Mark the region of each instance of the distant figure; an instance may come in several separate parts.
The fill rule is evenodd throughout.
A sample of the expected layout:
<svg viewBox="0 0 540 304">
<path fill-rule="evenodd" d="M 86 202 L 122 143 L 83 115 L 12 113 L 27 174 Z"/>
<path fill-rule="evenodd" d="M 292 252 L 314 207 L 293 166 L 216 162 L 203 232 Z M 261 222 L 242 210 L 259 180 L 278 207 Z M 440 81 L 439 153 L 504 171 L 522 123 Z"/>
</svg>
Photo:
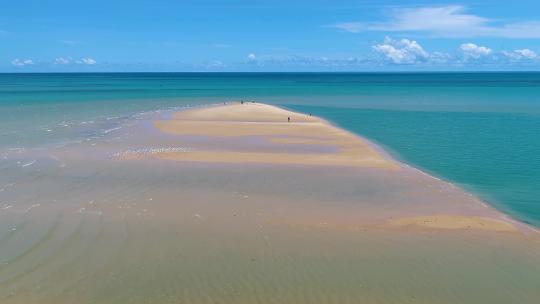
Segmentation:
<svg viewBox="0 0 540 304">
<path fill-rule="evenodd" d="M 309 112 L 309 116 L 312 116 L 311 112 L 310 114 Z"/>
<path fill-rule="evenodd" d="M 241 101 L 241 104 L 244 104 L 244 101 Z"/>
<path fill-rule="evenodd" d="M 289 123 L 291 119 L 289 118 L 291 117 L 288 117 L 288 121 Z"/>
</svg>

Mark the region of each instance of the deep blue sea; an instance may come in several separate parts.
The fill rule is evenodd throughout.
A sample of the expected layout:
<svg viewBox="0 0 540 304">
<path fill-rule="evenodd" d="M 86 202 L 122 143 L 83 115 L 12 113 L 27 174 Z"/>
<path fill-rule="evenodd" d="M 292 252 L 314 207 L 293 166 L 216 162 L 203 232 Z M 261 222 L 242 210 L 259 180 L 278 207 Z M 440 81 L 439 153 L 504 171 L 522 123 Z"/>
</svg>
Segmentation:
<svg viewBox="0 0 540 304">
<path fill-rule="evenodd" d="M 195 105 L 243 99 L 277 104 L 291 109 L 321 116 L 344 128 L 373 140 L 398 158 L 430 173 L 466 188 L 503 211 L 521 220 L 540 227 L 540 73 L 227 73 L 126 73 L 122 74 L 0 74 L 0 152 L 32 148 L 43 148 L 106 135 L 112 130 L 146 113 Z"/>
</svg>

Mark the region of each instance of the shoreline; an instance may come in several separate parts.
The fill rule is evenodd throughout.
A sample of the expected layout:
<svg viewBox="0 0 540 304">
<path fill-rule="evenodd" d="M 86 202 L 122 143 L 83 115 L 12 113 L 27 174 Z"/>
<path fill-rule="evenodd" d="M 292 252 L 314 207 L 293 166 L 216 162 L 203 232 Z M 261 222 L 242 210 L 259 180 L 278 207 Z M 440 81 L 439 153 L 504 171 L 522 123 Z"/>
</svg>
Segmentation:
<svg viewBox="0 0 540 304">
<path fill-rule="evenodd" d="M 511 231 L 515 230 L 524 233 L 530 232 L 535 233 L 540 232 L 537 228 L 527 223 L 521 221 L 506 213 L 500 211 L 488 202 L 486 202 L 474 194 L 447 180 L 428 173 L 402 160 L 388 152 L 380 145 L 363 136 L 342 128 L 338 125 L 323 118 L 309 115 L 316 119 L 329 127 L 337 129 L 357 139 L 374 151 L 387 162 L 400 168 L 397 170 L 407 169 L 445 185 L 449 188 L 462 192 L 470 197 L 472 201 L 482 207 L 490 215 L 485 217 L 453 215 L 454 219 L 454 224 L 448 224 L 448 215 L 444 214 L 432 214 L 431 216 L 421 215 L 414 217 L 403 218 L 399 220 L 393 220 L 388 223 L 392 224 L 400 223 L 398 226 L 414 226 L 418 228 L 464 229 L 468 228 L 495 231 L 499 230 L 504 231 Z M 223 104 L 210 104 L 198 106 L 182 110 L 171 115 L 169 120 L 182 119 L 182 113 L 207 109 L 219 109 L 236 104 L 235 102 Z M 284 107 L 255 102 L 247 102 L 246 107 L 250 104 L 259 105 L 270 107 L 295 114 L 307 116 L 308 114 L 292 111 Z M 233 163 L 253 162 L 253 158 L 248 154 L 240 155 L 243 159 L 234 162 L 219 160 L 216 162 Z M 172 130 L 165 130 L 155 122 L 155 127 L 166 133 L 170 133 Z M 498 222 L 503 225 L 496 227 L 492 227 L 494 223 L 489 220 L 491 219 Z M 156 158 L 169 159 L 175 159 L 175 157 L 159 156 Z M 304 163 L 304 165 L 311 166 L 316 165 L 315 163 Z M 213 162 L 204 156 L 204 161 L 208 161 Z M 266 161 L 254 162 L 264 164 Z M 245 123 L 261 123 L 257 121 Z M 336 164 L 326 164 L 331 166 Z M 426 216 L 431 218 L 426 220 Z M 506 226 L 507 223 L 511 227 Z"/>
<path fill-rule="evenodd" d="M 484 207 L 495 211 L 500 214 L 501 219 L 512 223 L 534 233 L 540 234 L 540 228 L 532 224 L 515 217 L 508 213 L 501 210 L 495 206 L 496 204 L 489 201 L 490 200 L 483 199 L 479 193 L 475 193 L 473 190 L 467 189 L 458 183 L 451 181 L 428 170 L 411 163 L 409 163 L 405 160 L 396 152 L 390 152 L 385 149 L 383 144 L 375 141 L 362 135 L 347 130 L 343 128 L 338 124 L 323 118 L 321 119 L 334 126 L 345 130 L 358 137 L 364 141 L 383 156 L 399 165 L 415 171 L 425 176 L 444 183 L 448 184 L 450 187 L 458 189 L 468 194 Z M 294 111 L 283 106 L 282 108 L 292 111 Z"/>
<path fill-rule="evenodd" d="M 486 209 L 492 210 L 499 214 L 501 220 L 511 223 L 521 228 L 520 231 L 540 234 L 540 228 L 530 223 L 524 221 L 501 210 L 488 200 L 483 199 L 479 194 L 465 188 L 460 184 L 447 179 L 443 176 L 439 176 L 431 172 L 424 168 L 420 168 L 413 164 L 406 161 L 396 152 L 391 152 L 384 148 L 383 144 L 361 135 L 348 130 L 340 126 L 340 125 L 322 117 L 317 117 L 332 126 L 344 130 L 357 137 L 369 145 L 386 159 L 395 163 L 399 166 L 407 168 L 425 176 L 446 184 L 452 188 L 458 189 L 469 195 Z M 288 111 L 294 112 L 296 111 L 285 106 L 271 104 L 271 105 Z M 214 106 L 219 106 L 219 104 L 215 104 Z"/>
</svg>

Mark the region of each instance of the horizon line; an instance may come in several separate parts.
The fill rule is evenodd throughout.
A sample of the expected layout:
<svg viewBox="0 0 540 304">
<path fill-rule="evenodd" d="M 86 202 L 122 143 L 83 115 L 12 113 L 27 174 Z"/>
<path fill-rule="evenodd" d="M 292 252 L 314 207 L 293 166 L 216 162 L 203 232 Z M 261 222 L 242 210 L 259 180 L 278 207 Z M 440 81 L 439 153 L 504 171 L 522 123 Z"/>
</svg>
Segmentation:
<svg viewBox="0 0 540 304">
<path fill-rule="evenodd" d="M 473 74 L 480 73 L 540 73 L 540 70 L 477 70 L 473 71 L 467 70 L 420 70 L 416 71 L 404 70 L 396 70 L 382 71 L 377 71 L 128 71 L 99 71 L 93 72 L 83 71 L 61 72 L 0 72 L 0 75 L 15 75 L 48 74 L 390 74 L 394 73 L 407 74 L 415 74 L 456 73 L 454 74 L 463 73 Z"/>
</svg>

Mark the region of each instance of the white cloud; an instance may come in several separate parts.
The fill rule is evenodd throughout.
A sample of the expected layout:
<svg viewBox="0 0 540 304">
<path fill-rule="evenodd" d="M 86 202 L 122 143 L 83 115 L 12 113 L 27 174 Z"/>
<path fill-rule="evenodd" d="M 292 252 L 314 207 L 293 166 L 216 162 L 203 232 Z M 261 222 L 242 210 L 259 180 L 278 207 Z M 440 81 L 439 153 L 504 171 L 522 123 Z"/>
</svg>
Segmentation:
<svg viewBox="0 0 540 304">
<path fill-rule="evenodd" d="M 502 54 L 508 58 L 515 61 L 524 60 L 533 60 L 539 58 L 537 54 L 533 51 L 529 49 L 516 49 L 518 50 L 508 51 L 502 51 Z"/>
<path fill-rule="evenodd" d="M 479 46 L 473 43 L 465 43 L 460 45 L 460 49 L 463 53 L 463 56 L 467 59 L 478 59 L 489 55 L 493 52 L 490 48 L 483 46 Z"/>
<path fill-rule="evenodd" d="M 253 53 L 251 53 L 247 55 L 247 59 L 251 61 L 253 61 L 257 59 L 257 56 Z"/>
<path fill-rule="evenodd" d="M 417 42 L 412 40 L 406 39 L 396 40 L 386 37 L 383 43 L 375 45 L 372 48 L 378 53 L 382 55 L 394 63 L 399 64 L 408 64 L 427 61 L 431 58 L 431 54 L 424 50 L 422 46 Z"/>
<path fill-rule="evenodd" d="M 468 13 L 466 6 L 454 5 L 448 6 L 391 9 L 389 20 L 385 22 L 343 22 L 334 24 L 333 27 L 349 32 L 372 31 L 401 32 L 424 32 L 434 36 L 447 37 L 494 37 L 517 38 L 540 38 L 540 20 L 505 24 L 480 16 Z"/>
<path fill-rule="evenodd" d="M 11 63 L 12 65 L 18 67 L 23 67 L 28 65 L 32 65 L 35 63 L 30 59 L 19 60 L 21 59 L 15 59 L 11 61 Z"/>
<path fill-rule="evenodd" d="M 82 64 L 91 65 L 95 65 L 97 63 L 96 60 L 95 60 L 91 58 L 82 58 L 81 60 L 77 61 L 77 63 Z"/>
<path fill-rule="evenodd" d="M 227 66 L 224 62 L 217 60 L 215 60 L 208 63 L 204 64 L 204 68 L 209 69 L 223 69 L 227 67 Z"/>
<path fill-rule="evenodd" d="M 83 58 L 76 60 L 70 57 L 59 57 L 54 60 L 54 64 L 57 65 L 68 65 L 72 64 L 89 65 L 93 65 L 97 64 L 97 61 L 91 58 Z"/>
<path fill-rule="evenodd" d="M 70 58 L 69 58 L 60 57 L 55 59 L 54 64 L 59 65 L 65 65 L 70 64 L 71 61 Z"/>
<path fill-rule="evenodd" d="M 533 51 L 529 49 L 518 49 L 520 50 L 515 50 L 514 53 L 516 53 L 520 55 L 524 58 L 531 59 L 533 59 L 537 57 L 537 54 Z"/>
<path fill-rule="evenodd" d="M 418 42 L 407 39 L 396 40 L 386 37 L 383 43 L 372 46 L 372 49 L 379 54 L 388 62 L 394 64 L 401 64 L 430 66 L 473 66 L 477 65 L 490 66 L 507 66 L 511 67 L 513 64 L 528 65 L 540 63 L 540 55 L 530 49 L 525 48 L 508 51 L 496 51 L 488 47 L 469 42 L 459 45 L 457 52 L 451 54 L 434 51 L 430 52 L 426 51 Z"/>
<path fill-rule="evenodd" d="M 386 23 L 378 24 L 372 24 L 370 28 L 373 30 L 394 31 L 424 31 L 422 30 L 436 31 L 459 30 L 481 26 L 487 23 L 488 19 L 473 15 L 465 14 L 465 8 L 461 6 L 454 6 L 416 8 L 412 9 L 398 9 L 393 12 L 393 20 Z"/>
</svg>

